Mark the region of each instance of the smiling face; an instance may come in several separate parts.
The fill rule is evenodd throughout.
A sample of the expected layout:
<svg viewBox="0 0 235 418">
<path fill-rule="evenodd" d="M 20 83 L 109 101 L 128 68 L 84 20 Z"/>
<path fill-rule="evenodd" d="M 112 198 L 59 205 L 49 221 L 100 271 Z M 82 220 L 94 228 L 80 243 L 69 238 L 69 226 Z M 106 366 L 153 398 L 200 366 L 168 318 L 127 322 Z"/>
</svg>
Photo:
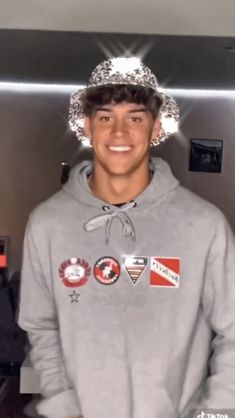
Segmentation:
<svg viewBox="0 0 235 418">
<path fill-rule="evenodd" d="M 160 128 L 160 123 L 158 118 L 154 119 L 152 114 L 145 106 L 141 104 L 123 102 L 118 104 L 113 103 L 96 107 L 91 116 L 85 116 L 85 129 L 87 136 L 91 139 L 94 155 L 94 167 L 99 167 L 110 175 L 125 176 L 143 168 L 148 169 L 149 149 L 149 143 L 151 139 L 158 136 Z"/>
</svg>

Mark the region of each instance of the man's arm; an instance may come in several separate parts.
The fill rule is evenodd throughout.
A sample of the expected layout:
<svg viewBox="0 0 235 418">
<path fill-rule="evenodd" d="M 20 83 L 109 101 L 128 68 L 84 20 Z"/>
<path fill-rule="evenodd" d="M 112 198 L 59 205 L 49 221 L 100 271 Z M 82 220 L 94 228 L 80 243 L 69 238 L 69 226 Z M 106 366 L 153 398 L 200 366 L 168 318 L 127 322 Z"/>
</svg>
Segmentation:
<svg viewBox="0 0 235 418">
<path fill-rule="evenodd" d="M 213 242 L 212 242 L 205 274 L 205 282 L 202 301 L 204 311 L 208 322 L 216 334 L 212 344 L 213 354 L 210 364 L 210 373 L 203 396 L 202 406 L 209 408 L 235 408 L 235 244 L 234 235 L 223 216 L 220 223 L 218 222 L 216 231 Z"/>
<path fill-rule="evenodd" d="M 82 413 L 77 394 L 68 378 L 63 358 L 60 340 L 59 329 L 53 294 L 50 289 L 49 282 L 45 276 L 35 242 L 34 238 L 33 227 L 29 221 L 26 231 L 24 243 L 24 250 L 22 272 L 19 317 L 19 325 L 27 332 L 31 346 L 31 361 L 40 378 L 40 388 L 43 399 L 38 406 L 38 411 L 40 415 L 50 418 L 58 418 L 81 417 Z"/>
</svg>

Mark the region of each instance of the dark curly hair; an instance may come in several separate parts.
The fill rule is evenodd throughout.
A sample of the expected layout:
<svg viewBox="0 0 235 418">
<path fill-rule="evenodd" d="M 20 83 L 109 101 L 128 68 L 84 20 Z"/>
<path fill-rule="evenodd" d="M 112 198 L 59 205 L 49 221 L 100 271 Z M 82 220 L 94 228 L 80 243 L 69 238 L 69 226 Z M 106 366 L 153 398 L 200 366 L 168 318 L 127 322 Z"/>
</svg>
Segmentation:
<svg viewBox="0 0 235 418">
<path fill-rule="evenodd" d="M 128 85 L 122 84 L 118 85 L 109 84 L 101 86 L 88 88 L 84 93 L 81 98 L 82 108 L 83 113 L 87 116 L 91 116 L 97 107 L 112 103 L 118 104 L 122 102 L 126 102 L 130 103 L 141 104 L 145 106 L 152 114 L 154 119 L 158 116 L 161 106 L 163 102 L 161 97 L 159 96 L 157 92 L 150 88 L 142 86 L 134 85 Z"/>
</svg>

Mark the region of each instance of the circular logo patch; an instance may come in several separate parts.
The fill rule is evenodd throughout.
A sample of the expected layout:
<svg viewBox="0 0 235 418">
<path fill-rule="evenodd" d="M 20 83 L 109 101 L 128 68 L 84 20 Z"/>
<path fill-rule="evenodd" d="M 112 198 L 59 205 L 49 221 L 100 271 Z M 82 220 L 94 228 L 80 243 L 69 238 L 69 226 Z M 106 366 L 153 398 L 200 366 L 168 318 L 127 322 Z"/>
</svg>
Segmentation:
<svg viewBox="0 0 235 418">
<path fill-rule="evenodd" d="M 120 266 L 119 264 L 114 258 L 110 257 L 101 257 L 96 263 L 94 267 L 94 275 L 97 280 L 101 283 L 107 285 L 109 285 L 115 283 L 118 279 L 120 275 Z"/>
<path fill-rule="evenodd" d="M 88 264 L 84 259 L 81 259 L 74 257 L 62 263 L 59 269 L 59 274 L 65 286 L 70 287 L 78 287 L 82 286 L 86 284 L 91 273 L 91 269 Z"/>
</svg>

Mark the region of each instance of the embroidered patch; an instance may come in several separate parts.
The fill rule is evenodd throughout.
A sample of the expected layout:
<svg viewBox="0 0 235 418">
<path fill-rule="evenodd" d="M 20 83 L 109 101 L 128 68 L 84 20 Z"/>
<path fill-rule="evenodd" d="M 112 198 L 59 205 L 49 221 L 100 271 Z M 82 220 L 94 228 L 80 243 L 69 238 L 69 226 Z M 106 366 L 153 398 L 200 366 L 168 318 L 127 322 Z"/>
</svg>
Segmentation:
<svg viewBox="0 0 235 418">
<path fill-rule="evenodd" d="M 94 275 L 97 280 L 101 283 L 107 285 L 109 285 L 115 283 L 118 279 L 120 275 L 120 266 L 118 262 L 114 258 L 110 257 L 101 257 L 96 263 L 94 267 Z"/>
<path fill-rule="evenodd" d="M 133 284 L 135 285 L 141 274 L 145 268 L 148 262 L 148 257 L 134 256 L 125 256 L 122 261 L 125 268 L 131 279 Z"/>
<path fill-rule="evenodd" d="M 61 264 L 61 265 L 59 269 L 59 274 L 65 286 L 70 287 L 77 287 L 84 286 L 88 281 L 88 277 L 89 277 L 91 273 L 91 269 L 88 263 L 83 259 L 82 259 L 74 257 L 70 259 L 65 261 Z"/>
<path fill-rule="evenodd" d="M 150 286 L 169 287 L 179 288 L 180 270 L 180 259 L 178 258 L 154 257 L 151 257 L 150 270 Z"/>
<path fill-rule="evenodd" d="M 72 294 L 69 294 L 70 300 L 71 298 L 70 302 L 72 303 L 76 302 L 74 303 L 78 303 L 78 299 L 80 296 L 81 295 L 75 292 L 77 291 L 73 290 Z"/>
</svg>

